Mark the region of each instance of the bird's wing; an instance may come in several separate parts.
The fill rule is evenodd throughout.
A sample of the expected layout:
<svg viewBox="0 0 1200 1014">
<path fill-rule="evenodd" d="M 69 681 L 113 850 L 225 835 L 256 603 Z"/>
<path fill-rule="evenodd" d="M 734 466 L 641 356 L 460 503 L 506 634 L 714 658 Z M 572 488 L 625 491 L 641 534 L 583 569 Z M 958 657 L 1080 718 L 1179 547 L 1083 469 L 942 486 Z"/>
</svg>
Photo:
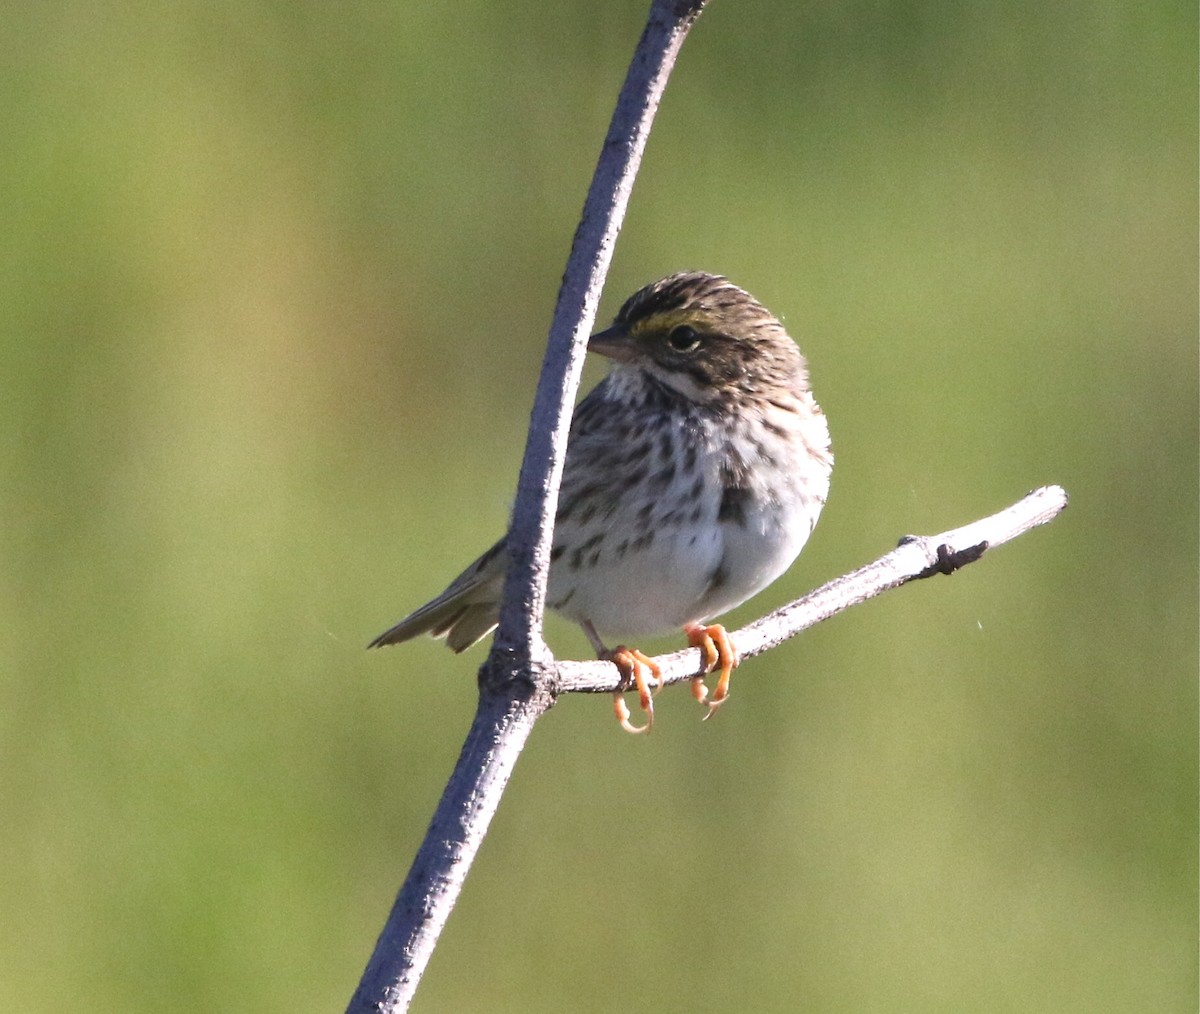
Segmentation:
<svg viewBox="0 0 1200 1014">
<path fill-rule="evenodd" d="M 496 628 L 509 555 L 503 538 L 459 575 L 438 597 L 410 614 L 370 643 L 371 648 L 400 643 L 424 633 L 446 638 L 447 646 L 457 653 L 466 649 Z M 608 421 L 608 391 L 612 381 L 607 377 L 582 400 L 574 411 L 560 494 L 558 524 L 570 531 L 571 517 L 591 503 L 594 510 L 610 512 L 620 496 L 628 431 L 614 432 Z"/>
</svg>

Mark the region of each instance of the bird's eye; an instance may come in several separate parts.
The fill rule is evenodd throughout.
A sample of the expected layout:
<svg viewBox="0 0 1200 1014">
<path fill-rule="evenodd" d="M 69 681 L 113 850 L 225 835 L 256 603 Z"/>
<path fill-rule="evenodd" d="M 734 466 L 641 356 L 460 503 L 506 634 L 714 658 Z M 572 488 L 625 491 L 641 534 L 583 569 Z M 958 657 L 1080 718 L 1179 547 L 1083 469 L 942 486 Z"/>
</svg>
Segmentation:
<svg viewBox="0 0 1200 1014">
<path fill-rule="evenodd" d="M 677 325 L 668 332 L 666 339 L 668 344 L 674 351 L 684 353 L 693 351 L 700 345 L 700 338 L 696 331 L 689 325 Z"/>
</svg>

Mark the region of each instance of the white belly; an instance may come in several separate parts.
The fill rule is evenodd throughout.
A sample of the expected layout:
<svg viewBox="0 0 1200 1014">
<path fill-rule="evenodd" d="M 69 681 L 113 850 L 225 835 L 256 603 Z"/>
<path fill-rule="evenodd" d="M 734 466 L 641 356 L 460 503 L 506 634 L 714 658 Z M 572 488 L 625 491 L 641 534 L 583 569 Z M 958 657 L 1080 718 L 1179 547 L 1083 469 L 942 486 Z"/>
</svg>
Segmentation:
<svg viewBox="0 0 1200 1014">
<path fill-rule="evenodd" d="M 775 580 L 790 566 L 809 537 L 828 490 L 829 460 L 815 460 L 801 444 L 791 456 L 772 446 L 779 478 L 770 496 L 752 492 L 761 485 L 752 473 L 765 464 L 757 460 L 755 445 L 739 441 L 738 457 L 753 475 L 732 504 L 728 499 L 728 456 L 722 456 L 704 436 L 697 441 L 694 429 L 673 442 L 674 478 L 665 485 L 653 481 L 668 462 L 656 458 L 624 485 L 599 516 L 585 518 L 580 510 L 560 519 L 553 542 L 562 548 L 551 566 L 547 603 L 576 622 L 590 622 L 604 638 L 645 636 L 677 629 L 688 623 L 712 619 L 742 603 Z"/>
</svg>

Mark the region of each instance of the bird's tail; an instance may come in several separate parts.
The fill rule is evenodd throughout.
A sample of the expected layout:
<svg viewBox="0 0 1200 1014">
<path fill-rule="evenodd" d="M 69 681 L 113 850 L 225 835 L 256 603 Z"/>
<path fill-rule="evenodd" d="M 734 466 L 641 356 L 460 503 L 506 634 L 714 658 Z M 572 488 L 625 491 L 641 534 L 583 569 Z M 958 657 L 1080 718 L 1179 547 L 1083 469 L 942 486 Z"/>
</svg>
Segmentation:
<svg viewBox="0 0 1200 1014">
<path fill-rule="evenodd" d="M 444 638 L 451 651 L 461 652 L 489 634 L 497 624 L 507 558 L 505 541 L 501 540 L 456 578 L 441 595 L 412 613 L 373 640 L 368 647 L 374 648 L 405 642 L 425 632 L 436 638 Z"/>
</svg>

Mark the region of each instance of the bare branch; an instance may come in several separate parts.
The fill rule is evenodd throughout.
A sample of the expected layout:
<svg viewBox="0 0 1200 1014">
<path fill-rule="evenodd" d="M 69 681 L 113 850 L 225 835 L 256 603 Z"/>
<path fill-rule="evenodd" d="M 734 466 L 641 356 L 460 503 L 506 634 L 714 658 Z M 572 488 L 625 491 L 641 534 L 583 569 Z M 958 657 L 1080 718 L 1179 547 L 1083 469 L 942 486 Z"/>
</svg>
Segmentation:
<svg viewBox="0 0 1200 1014">
<path fill-rule="evenodd" d="M 1059 485 L 1039 488 L 1013 505 L 989 517 L 937 535 L 920 538 L 906 537 L 899 547 L 874 562 L 833 581 L 730 634 L 742 658 L 758 655 L 821 621 L 892 588 L 939 573 L 949 573 L 981 557 L 986 549 L 995 547 L 1054 519 L 1068 504 L 1067 494 Z M 560 661 L 557 666 L 560 692 L 614 692 L 622 688 L 619 672 L 611 662 Z M 666 685 L 689 679 L 701 673 L 702 655 L 699 649 L 688 649 L 656 657 Z"/>
<path fill-rule="evenodd" d="M 616 668 L 608 663 L 555 662 L 541 636 L 551 534 L 573 400 L 599 295 L 653 117 L 677 53 L 706 0 L 655 0 L 622 90 L 563 279 L 537 392 L 508 540 L 510 560 L 498 633 L 479 677 L 479 705 L 464 747 L 419 851 L 348 1009 L 349 1013 L 406 1011 L 533 725 L 563 690 L 598 692 L 620 689 Z M 950 571 L 976 559 L 986 545 L 996 545 L 1056 515 L 1066 504 L 1065 492 L 1049 486 L 1000 514 L 941 536 L 908 540 L 893 553 L 740 630 L 734 636 L 743 656 L 754 655 L 850 605 L 919 577 Z M 695 675 L 700 663 L 698 650 L 661 657 L 667 680 L 675 682 Z"/>
<path fill-rule="evenodd" d="M 497 635 L 480 675 L 478 708 L 465 746 L 347 1012 L 401 1012 L 408 1007 L 534 722 L 551 706 L 557 689 L 554 665 L 541 633 L 551 536 L 573 399 L 600 293 L 650 127 L 677 53 L 706 0 L 654 0 L 613 116 L 564 275 L 537 390 L 508 541 L 511 560 Z"/>
<path fill-rule="evenodd" d="M 531 425 L 519 478 L 517 496 L 507 538 L 510 560 L 494 650 L 520 658 L 549 659 L 549 653 L 541 638 L 552 529 L 574 396 L 577 389 L 588 336 L 595 318 L 600 294 L 653 120 L 679 50 L 707 0 L 655 0 L 623 85 L 589 192 L 561 286 L 533 408 Z"/>
<path fill-rule="evenodd" d="M 483 695 L 454 771 L 349 1006 L 348 1014 L 407 1010 L 496 809 L 513 768 L 537 718 L 547 710 L 552 701 L 542 693 L 506 700 L 497 695 Z"/>
</svg>

